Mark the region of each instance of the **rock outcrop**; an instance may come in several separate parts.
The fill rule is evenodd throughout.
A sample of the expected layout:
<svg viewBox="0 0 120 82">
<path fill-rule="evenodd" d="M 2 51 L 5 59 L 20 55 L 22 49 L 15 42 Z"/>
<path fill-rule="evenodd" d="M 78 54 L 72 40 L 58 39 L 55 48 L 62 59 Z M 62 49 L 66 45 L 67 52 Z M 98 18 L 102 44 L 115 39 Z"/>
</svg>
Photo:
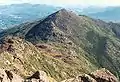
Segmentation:
<svg viewBox="0 0 120 82">
<path fill-rule="evenodd" d="M 49 78 L 48 77 L 44 71 L 38 71 L 36 72 L 31 76 L 26 79 L 25 82 L 30 82 L 28 81 L 37 82 L 49 82 Z"/>
<path fill-rule="evenodd" d="M 90 76 L 96 80 L 98 82 L 118 82 L 116 77 L 109 71 L 104 68 L 100 70 L 98 70 L 90 74 Z"/>
<path fill-rule="evenodd" d="M 20 76 L 16 74 L 11 71 L 6 70 L 2 69 L 0 69 L 0 82 L 58 82 L 56 81 L 52 78 L 47 76 L 47 74 L 43 71 L 38 71 L 36 72 L 31 76 L 26 79 L 24 79 Z"/>
<path fill-rule="evenodd" d="M 22 82 L 23 80 L 21 77 L 10 71 L 6 70 L 0 69 L 0 82 Z"/>
<path fill-rule="evenodd" d="M 11 71 L 0 69 L 0 82 L 58 82 L 52 78 L 47 76 L 47 74 L 43 71 L 37 71 L 32 75 L 25 79 L 24 79 Z M 68 79 L 60 82 L 118 82 L 117 78 L 110 72 L 107 70 L 103 68 L 104 69 L 98 70 L 90 74 L 82 74 L 74 78 L 70 79 Z"/>
<path fill-rule="evenodd" d="M 70 79 L 62 81 L 63 82 L 118 82 L 117 78 L 110 72 L 104 68 L 100 70 L 98 70 L 90 74 L 84 74 L 80 75 L 75 78 Z"/>
</svg>

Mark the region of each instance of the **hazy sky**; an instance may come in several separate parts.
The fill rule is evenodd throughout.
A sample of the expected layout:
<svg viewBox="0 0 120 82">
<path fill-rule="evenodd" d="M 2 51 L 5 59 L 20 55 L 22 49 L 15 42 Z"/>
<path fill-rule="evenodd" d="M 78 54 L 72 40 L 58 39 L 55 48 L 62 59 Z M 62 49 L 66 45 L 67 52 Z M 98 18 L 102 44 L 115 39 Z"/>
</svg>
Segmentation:
<svg viewBox="0 0 120 82">
<path fill-rule="evenodd" d="M 0 4 L 7 4 L 22 3 L 26 3 L 41 4 L 46 4 L 58 6 L 69 6 L 67 5 L 71 6 L 69 5 L 76 6 L 74 5 L 88 6 L 120 6 L 120 0 L 0 0 Z"/>
</svg>

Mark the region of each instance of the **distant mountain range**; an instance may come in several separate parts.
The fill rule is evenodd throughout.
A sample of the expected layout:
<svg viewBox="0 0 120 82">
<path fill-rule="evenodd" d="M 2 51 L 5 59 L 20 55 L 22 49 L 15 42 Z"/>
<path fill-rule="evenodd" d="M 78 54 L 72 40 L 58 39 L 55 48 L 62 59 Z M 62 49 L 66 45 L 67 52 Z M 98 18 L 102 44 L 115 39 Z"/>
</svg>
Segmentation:
<svg viewBox="0 0 120 82">
<path fill-rule="evenodd" d="M 88 16 L 92 16 L 90 17 L 101 19 L 107 21 L 120 22 L 120 14 L 119 16 L 120 12 L 120 7 L 107 7 L 107 9 L 106 7 L 104 11 L 100 11 L 92 13 L 88 13 Z"/>
<path fill-rule="evenodd" d="M 72 9 L 71 10 L 76 12 L 81 15 L 82 13 L 82 15 L 86 15 L 93 18 L 98 19 L 99 19 L 109 22 L 111 21 L 116 22 L 120 22 L 120 14 L 119 16 L 120 11 L 120 7 L 119 6 L 117 7 L 110 7 L 112 6 L 108 7 L 100 7 L 92 6 L 83 8 L 85 7 L 82 8 L 81 6 L 76 6 L 74 7 L 67 7 L 68 9 Z"/>
<path fill-rule="evenodd" d="M 24 3 L 26 4 L 14 4 L 10 5 L 0 6 L 0 28 L 2 29 L 12 27 L 13 25 L 20 24 L 27 21 L 31 21 L 37 19 L 41 19 L 51 14 L 56 11 L 61 9 L 61 7 L 50 6 L 48 5 L 36 4 L 32 5 L 34 4 L 30 4 Z M 75 7 L 65 7 L 69 10 L 70 10 L 74 11 L 80 15 L 83 14 L 81 15 L 86 15 L 97 19 L 101 19 L 106 21 L 110 21 L 119 22 L 120 17 L 119 12 L 120 14 L 120 7 L 109 7 L 105 8 L 95 7 L 82 8 L 79 6 Z"/>
<path fill-rule="evenodd" d="M 17 24 L 20 24 L 27 21 L 31 21 L 36 19 L 40 19 L 45 17 L 58 10 L 59 9 L 61 8 L 45 5 L 39 5 L 35 4 L 37 5 L 27 4 L 12 4 L 14 5 L 10 5 L 0 6 L 0 25 L 1 29 L 2 27 L 6 28 L 7 26 L 7 28 Z"/>
</svg>

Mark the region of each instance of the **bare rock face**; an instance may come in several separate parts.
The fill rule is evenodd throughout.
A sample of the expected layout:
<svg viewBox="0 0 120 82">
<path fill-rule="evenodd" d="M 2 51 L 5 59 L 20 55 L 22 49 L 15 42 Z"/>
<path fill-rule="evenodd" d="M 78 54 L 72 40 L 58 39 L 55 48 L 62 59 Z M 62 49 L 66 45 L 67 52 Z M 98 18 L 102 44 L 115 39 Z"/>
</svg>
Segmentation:
<svg viewBox="0 0 120 82">
<path fill-rule="evenodd" d="M 10 80 L 4 70 L 0 69 L 0 81 L 3 82 L 10 82 Z"/>
<path fill-rule="evenodd" d="M 27 78 L 28 79 L 24 81 L 26 82 L 30 82 L 28 81 L 33 82 L 49 82 L 49 79 L 44 71 L 38 71 L 36 72 L 31 76 Z"/>
<path fill-rule="evenodd" d="M 92 73 L 87 75 L 87 74 L 80 75 L 75 78 L 70 79 L 62 81 L 63 82 L 119 82 L 115 76 L 110 72 L 107 70 L 103 68 L 104 69 L 98 70 Z"/>
<path fill-rule="evenodd" d="M 0 82 L 22 82 L 23 80 L 21 77 L 10 71 L 6 70 L 0 69 Z"/>
</svg>

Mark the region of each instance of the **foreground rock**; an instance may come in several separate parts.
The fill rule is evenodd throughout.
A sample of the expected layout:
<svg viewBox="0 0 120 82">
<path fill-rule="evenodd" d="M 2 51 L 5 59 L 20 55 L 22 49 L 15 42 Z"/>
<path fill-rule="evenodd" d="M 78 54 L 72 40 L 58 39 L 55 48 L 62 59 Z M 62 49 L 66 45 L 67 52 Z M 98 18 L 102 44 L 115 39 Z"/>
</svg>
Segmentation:
<svg viewBox="0 0 120 82">
<path fill-rule="evenodd" d="M 0 69 L 0 82 L 58 82 L 56 81 L 52 78 L 47 76 L 47 74 L 43 71 L 38 71 L 36 72 L 32 75 L 25 79 L 22 78 L 11 71 Z M 61 82 L 118 82 L 117 78 L 110 72 L 109 71 L 105 69 L 100 69 L 102 70 L 98 70 L 90 74 L 82 74 L 78 76 L 76 78 L 68 79 Z"/>
<path fill-rule="evenodd" d="M 90 76 L 94 78 L 97 82 L 118 82 L 117 78 L 109 71 L 103 68 L 104 69 L 98 70 L 90 74 Z"/>
<path fill-rule="evenodd" d="M 0 82 L 58 82 L 56 81 L 52 78 L 47 76 L 47 74 L 43 71 L 38 71 L 36 72 L 31 76 L 26 79 L 24 79 L 21 77 L 17 75 L 11 71 L 0 69 Z"/>
<path fill-rule="evenodd" d="M 25 82 L 30 82 L 28 81 L 33 82 L 50 82 L 48 77 L 44 71 L 38 71 L 36 72 L 31 76 L 26 79 Z"/>
<path fill-rule="evenodd" d="M 87 75 L 87 74 L 80 75 L 75 78 L 70 79 L 62 81 L 63 82 L 119 82 L 115 76 L 110 72 L 107 70 L 103 68 L 104 69 L 98 70 L 92 73 Z"/>
<path fill-rule="evenodd" d="M 19 76 L 12 72 L 7 70 L 0 69 L 0 82 L 23 82 L 23 79 Z"/>
</svg>

